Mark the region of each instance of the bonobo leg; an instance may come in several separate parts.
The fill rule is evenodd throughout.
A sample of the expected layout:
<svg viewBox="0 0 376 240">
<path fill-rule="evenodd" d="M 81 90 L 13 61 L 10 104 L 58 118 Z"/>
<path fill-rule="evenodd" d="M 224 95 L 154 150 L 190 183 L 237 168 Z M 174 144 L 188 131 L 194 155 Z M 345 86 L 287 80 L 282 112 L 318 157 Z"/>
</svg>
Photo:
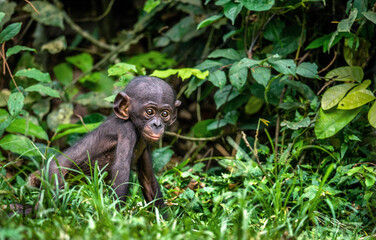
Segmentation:
<svg viewBox="0 0 376 240">
<path fill-rule="evenodd" d="M 138 179 L 142 187 L 142 191 L 145 199 L 148 203 L 155 200 L 155 206 L 156 206 L 160 209 L 164 207 L 165 207 L 164 201 L 163 200 L 163 196 L 161 192 L 160 187 L 156 178 L 153 171 L 152 165 L 152 161 L 150 151 L 147 147 L 138 161 L 137 164 Z"/>
</svg>

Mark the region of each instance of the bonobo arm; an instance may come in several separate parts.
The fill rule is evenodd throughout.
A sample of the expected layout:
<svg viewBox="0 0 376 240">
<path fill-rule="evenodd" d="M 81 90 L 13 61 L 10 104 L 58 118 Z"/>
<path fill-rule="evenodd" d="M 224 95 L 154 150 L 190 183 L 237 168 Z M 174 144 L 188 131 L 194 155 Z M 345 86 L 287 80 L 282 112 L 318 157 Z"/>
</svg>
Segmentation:
<svg viewBox="0 0 376 240">
<path fill-rule="evenodd" d="M 154 205 L 161 209 L 165 206 L 163 200 L 163 196 L 161 192 L 160 187 L 156 178 L 153 171 L 152 164 L 152 160 L 151 156 L 150 149 L 147 147 L 140 158 L 137 163 L 137 167 L 138 177 L 140 183 L 142 187 L 142 191 L 145 199 L 148 203 L 154 200 L 156 200 Z"/>
<path fill-rule="evenodd" d="M 115 192 L 121 201 L 125 201 L 128 193 L 130 173 L 133 154 L 134 154 L 134 149 L 137 143 L 137 139 L 136 132 L 129 128 L 126 134 L 120 134 L 118 138 L 118 143 L 116 149 L 115 158 L 110 170 L 111 174 L 111 179 L 114 179 L 113 186 Z"/>
</svg>

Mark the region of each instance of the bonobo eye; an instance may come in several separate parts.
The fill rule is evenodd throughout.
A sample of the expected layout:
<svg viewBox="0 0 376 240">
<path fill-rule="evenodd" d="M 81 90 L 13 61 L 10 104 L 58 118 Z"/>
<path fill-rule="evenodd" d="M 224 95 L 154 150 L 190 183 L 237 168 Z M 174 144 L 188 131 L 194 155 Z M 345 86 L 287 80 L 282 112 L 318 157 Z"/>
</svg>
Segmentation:
<svg viewBox="0 0 376 240">
<path fill-rule="evenodd" d="M 166 111 L 162 111 L 161 116 L 165 118 L 167 118 L 169 116 L 169 112 L 165 110 Z"/>
<path fill-rule="evenodd" d="M 147 109 L 146 110 L 146 114 L 150 116 L 154 115 L 154 110 L 150 108 L 149 108 Z"/>
</svg>

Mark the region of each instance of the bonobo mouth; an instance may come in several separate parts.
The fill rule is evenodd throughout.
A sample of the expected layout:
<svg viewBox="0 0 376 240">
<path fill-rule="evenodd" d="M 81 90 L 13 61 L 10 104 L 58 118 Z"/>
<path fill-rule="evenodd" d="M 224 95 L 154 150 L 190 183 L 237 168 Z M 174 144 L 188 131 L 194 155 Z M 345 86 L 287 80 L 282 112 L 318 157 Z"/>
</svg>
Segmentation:
<svg viewBox="0 0 376 240">
<path fill-rule="evenodd" d="M 158 135 L 156 135 L 148 134 L 144 133 L 144 138 L 147 139 L 151 140 L 152 141 L 157 141 L 161 138 L 162 134 Z"/>
</svg>

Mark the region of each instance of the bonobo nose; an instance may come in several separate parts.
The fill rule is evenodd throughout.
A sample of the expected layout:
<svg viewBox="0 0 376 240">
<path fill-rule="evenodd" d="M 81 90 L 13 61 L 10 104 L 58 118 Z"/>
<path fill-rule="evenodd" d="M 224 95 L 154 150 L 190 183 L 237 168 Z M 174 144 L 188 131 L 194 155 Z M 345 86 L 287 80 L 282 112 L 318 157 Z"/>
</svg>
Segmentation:
<svg viewBox="0 0 376 240">
<path fill-rule="evenodd" d="M 161 121 L 158 119 L 156 119 L 153 123 L 153 127 L 156 127 L 154 128 L 159 129 L 163 127 Z"/>
</svg>

